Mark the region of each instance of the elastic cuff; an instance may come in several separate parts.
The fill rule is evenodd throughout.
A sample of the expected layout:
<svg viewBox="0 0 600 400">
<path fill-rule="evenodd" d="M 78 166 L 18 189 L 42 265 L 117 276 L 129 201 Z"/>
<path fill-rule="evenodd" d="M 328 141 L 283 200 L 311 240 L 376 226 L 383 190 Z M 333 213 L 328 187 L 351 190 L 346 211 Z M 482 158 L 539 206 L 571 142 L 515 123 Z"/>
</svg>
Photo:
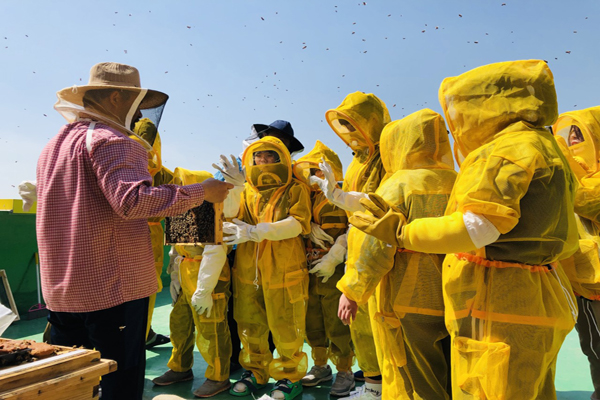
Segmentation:
<svg viewBox="0 0 600 400">
<path fill-rule="evenodd" d="M 347 270 L 344 276 L 337 282 L 336 287 L 343 294 L 349 299 L 355 302 L 360 305 L 361 304 L 360 300 L 361 299 L 357 300 L 358 294 L 354 292 L 351 288 L 348 283 L 353 281 L 355 282 L 357 281 L 356 274 L 355 270 Z"/>
<path fill-rule="evenodd" d="M 349 356 L 351 357 L 338 357 L 335 364 L 337 370 L 340 371 L 350 371 L 355 360 L 354 361 L 354 356 Z"/>
<path fill-rule="evenodd" d="M 329 357 L 329 349 L 324 347 L 313 347 L 312 350 L 312 358 L 314 362 L 315 365 L 317 365 L 321 366 L 326 365 Z"/>
</svg>

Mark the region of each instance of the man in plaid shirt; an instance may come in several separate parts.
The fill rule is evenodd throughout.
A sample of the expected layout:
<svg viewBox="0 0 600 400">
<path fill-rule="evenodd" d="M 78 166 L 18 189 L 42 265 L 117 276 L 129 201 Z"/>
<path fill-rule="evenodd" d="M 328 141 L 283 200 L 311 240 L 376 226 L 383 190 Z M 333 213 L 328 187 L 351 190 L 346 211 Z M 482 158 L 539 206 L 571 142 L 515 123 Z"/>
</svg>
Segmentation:
<svg viewBox="0 0 600 400">
<path fill-rule="evenodd" d="M 158 290 L 147 218 L 177 215 L 206 201 L 222 202 L 233 185 L 213 179 L 189 186 L 164 185 L 152 188 L 152 178 L 148 171 L 148 144 L 131 131 L 133 124 L 143 115 L 159 116 L 168 98 L 164 93 L 141 88 L 138 69 L 116 63 L 101 63 L 92 67 L 88 85 L 63 89 L 57 93 L 58 100 L 55 107 L 69 122 L 44 148 L 37 164 L 37 233 L 41 267 L 42 291 L 50 313 L 48 319 L 52 325 L 51 340 L 53 344 L 97 348 L 104 358 L 117 360 L 118 371 L 102 378 L 103 399 L 142 399 L 145 367 L 145 337 L 148 297 Z"/>
</svg>

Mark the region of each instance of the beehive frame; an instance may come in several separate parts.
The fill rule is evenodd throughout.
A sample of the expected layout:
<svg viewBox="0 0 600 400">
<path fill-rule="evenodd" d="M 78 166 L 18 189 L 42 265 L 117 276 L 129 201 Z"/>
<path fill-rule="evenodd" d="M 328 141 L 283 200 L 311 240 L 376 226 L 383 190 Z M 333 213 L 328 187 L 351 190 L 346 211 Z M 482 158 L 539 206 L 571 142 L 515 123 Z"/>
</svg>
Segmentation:
<svg viewBox="0 0 600 400">
<path fill-rule="evenodd" d="M 191 246 L 200 245 L 219 245 L 223 243 L 223 203 L 210 203 L 205 201 L 202 205 L 187 211 L 187 212 L 177 216 L 165 218 L 165 245 L 187 245 Z M 198 214 L 204 214 L 210 217 L 208 213 L 211 208 L 214 217 L 212 226 L 198 226 Z M 176 231 L 184 229 L 187 225 L 191 234 L 186 235 Z M 201 240 L 204 238 L 209 238 L 206 240 Z"/>
</svg>

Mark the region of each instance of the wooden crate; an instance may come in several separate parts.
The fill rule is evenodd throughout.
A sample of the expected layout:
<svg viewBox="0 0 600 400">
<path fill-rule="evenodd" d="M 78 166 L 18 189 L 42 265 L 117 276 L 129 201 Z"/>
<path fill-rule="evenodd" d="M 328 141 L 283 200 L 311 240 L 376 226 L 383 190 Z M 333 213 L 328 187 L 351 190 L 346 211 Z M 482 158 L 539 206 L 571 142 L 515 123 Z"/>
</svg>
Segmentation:
<svg viewBox="0 0 600 400">
<path fill-rule="evenodd" d="M 165 218 L 165 245 L 219 245 L 223 243 L 223 203 L 213 203 L 205 202 L 200 206 L 192 209 L 180 215 L 172 217 Z M 186 236 L 180 233 L 185 230 Z"/>
<path fill-rule="evenodd" d="M 33 399 L 56 400 L 67 399 L 71 400 L 98 399 L 98 389 L 101 376 L 116 371 L 118 365 L 114 360 L 101 359 L 98 351 L 55 346 L 60 349 L 59 354 L 24 364 L 0 368 L 0 400 L 26 400 Z M 0 339 L 0 341 L 9 341 L 9 339 Z"/>
</svg>

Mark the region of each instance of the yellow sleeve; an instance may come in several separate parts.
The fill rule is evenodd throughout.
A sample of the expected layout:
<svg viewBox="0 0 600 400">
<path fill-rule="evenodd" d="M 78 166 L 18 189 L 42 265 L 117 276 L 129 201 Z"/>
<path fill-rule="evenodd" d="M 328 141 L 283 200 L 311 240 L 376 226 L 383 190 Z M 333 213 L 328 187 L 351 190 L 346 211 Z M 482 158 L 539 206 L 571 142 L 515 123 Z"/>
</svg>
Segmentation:
<svg viewBox="0 0 600 400">
<path fill-rule="evenodd" d="M 575 196 L 574 206 L 575 212 L 579 215 L 596 223 L 600 223 L 600 177 L 592 176 L 587 178 L 583 178 L 580 185 L 577 189 Z"/>
<path fill-rule="evenodd" d="M 362 232 L 357 229 L 351 228 L 348 235 L 348 239 L 349 249 L 346 272 L 336 285 L 338 289 L 350 299 L 358 303 L 359 305 L 367 303 L 380 281 L 394 266 L 394 257 L 397 252 L 397 248 L 387 244 L 373 237 Z"/>
<path fill-rule="evenodd" d="M 246 183 L 244 189 L 242 193 L 241 198 L 237 219 L 252 224 L 256 224 L 251 217 L 251 216 L 247 209 L 248 207 L 248 202 L 247 200 L 248 192 L 252 191 L 251 187 Z"/>
<path fill-rule="evenodd" d="M 306 235 L 310 233 L 311 229 L 310 223 L 312 219 L 312 205 L 310 197 L 310 189 L 305 185 L 297 183 L 294 183 L 290 190 L 289 195 L 290 207 L 288 215 L 293 217 L 301 223 L 302 227 L 302 235 Z"/>
<path fill-rule="evenodd" d="M 382 278 L 393 268 L 398 248 L 391 244 L 396 243 L 396 236 L 405 221 L 405 215 L 408 211 L 405 200 L 404 181 L 401 174 L 397 174 L 381 185 L 377 190 L 376 194 L 381 196 L 382 200 L 389 205 L 393 205 L 396 212 L 387 214 L 379 219 L 373 217 L 373 213 L 369 211 L 365 213 L 354 213 L 350 219 L 353 225 L 348 234 L 348 255 L 345 275 L 337 282 L 337 288 L 350 299 L 360 304 L 367 303 Z M 375 195 L 369 201 L 375 209 L 378 205 L 374 203 Z"/>
<path fill-rule="evenodd" d="M 477 248 L 471 239 L 464 223 L 462 212 L 456 212 L 443 217 L 431 218 L 423 218 L 415 220 L 403 227 L 402 231 L 401 240 L 405 248 L 409 250 L 426 253 L 441 254 L 447 254 L 473 251 Z"/>
<path fill-rule="evenodd" d="M 510 232 L 517 224 L 521 216 L 520 201 L 527 192 L 535 169 L 534 160 L 528 159 L 521 159 L 522 163 L 516 163 L 498 155 L 493 154 L 486 158 L 482 157 L 473 161 L 467 165 L 463 165 L 456 181 L 454 189 L 454 195 L 457 208 L 452 211 L 459 211 L 464 214 L 468 211 L 485 216 L 498 230 L 502 235 Z"/>
</svg>

